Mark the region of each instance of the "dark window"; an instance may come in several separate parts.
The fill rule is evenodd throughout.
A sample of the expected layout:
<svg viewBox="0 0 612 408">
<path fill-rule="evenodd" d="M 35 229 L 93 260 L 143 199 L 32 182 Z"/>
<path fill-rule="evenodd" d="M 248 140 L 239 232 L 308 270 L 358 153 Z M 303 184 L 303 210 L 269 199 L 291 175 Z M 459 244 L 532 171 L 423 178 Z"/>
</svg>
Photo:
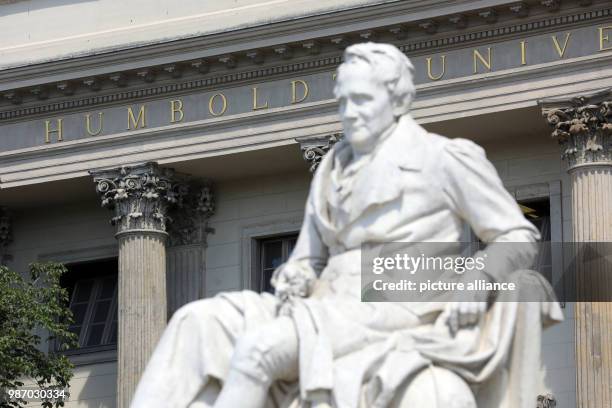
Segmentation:
<svg viewBox="0 0 612 408">
<path fill-rule="evenodd" d="M 550 281 L 552 280 L 552 258 L 551 247 L 549 243 L 551 239 L 550 201 L 547 197 L 542 199 L 529 200 L 518 202 L 526 218 L 536 226 L 540 232 L 542 244 L 535 265 L 536 269 L 539 271 Z"/>
<path fill-rule="evenodd" d="M 257 291 L 273 293 L 274 290 L 270 283 L 271 278 L 274 270 L 288 259 L 297 241 L 297 234 L 292 234 L 262 239 L 258 240 L 258 255 L 259 269 L 256 275 L 256 282 L 254 282 Z"/>
<path fill-rule="evenodd" d="M 75 352 L 96 351 L 116 348 L 117 338 L 117 287 L 118 269 L 117 258 L 66 265 L 68 272 L 62 279 L 62 285 L 68 289 L 70 294 L 70 307 L 74 316 L 74 322 L 69 329 L 79 336 L 78 348 L 67 352 Z"/>
</svg>

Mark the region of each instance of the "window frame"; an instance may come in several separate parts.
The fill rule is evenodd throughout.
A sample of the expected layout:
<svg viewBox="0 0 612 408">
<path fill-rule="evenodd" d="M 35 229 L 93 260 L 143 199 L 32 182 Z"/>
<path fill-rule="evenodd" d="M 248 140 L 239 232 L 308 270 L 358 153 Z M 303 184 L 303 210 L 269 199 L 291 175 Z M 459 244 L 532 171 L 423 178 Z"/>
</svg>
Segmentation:
<svg viewBox="0 0 612 408">
<path fill-rule="evenodd" d="M 75 280 L 73 290 L 75 289 L 78 283 L 93 280 L 94 283 L 87 303 L 87 307 L 79 335 L 79 345 L 77 348 L 61 351 L 66 355 L 76 355 L 80 354 L 93 353 L 101 351 L 113 350 L 117 348 L 117 342 L 109 344 L 103 344 L 91 346 L 83 345 L 90 334 L 92 324 L 91 320 L 98 301 L 98 295 L 102 289 L 103 281 L 109 277 L 115 276 L 117 280 L 112 296 L 108 314 L 104 323 L 104 327 L 102 339 L 108 339 L 111 334 L 112 323 L 116 315 L 118 320 L 118 272 L 117 275 L 109 274 Z M 112 258 L 86 262 L 87 263 L 110 261 L 117 258 Z M 72 307 L 73 303 L 71 299 L 68 307 Z"/>
<path fill-rule="evenodd" d="M 255 224 L 244 224 L 241 229 L 242 230 L 241 249 L 242 253 L 241 260 L 241 283 L 242 289 L 247 289 L 257 291 L 260 278 L 259 269 L 260 260 L 259 255 L 259 241 L 264 239 L 295 234 L 299 236 L 300 229 L 303 222 L 303 213 L 299 217 L 294 214 L 286 217 L 277 216 L 272 219 L 265 219 Z"/>
<path fill-rule="evenodd" d="M 564 241 L 563 234 L 562 199 L 561 180 L 553 180 L 548 182 L 517 185 L 509 190 L 517 202 L 521 201 L 523 202 L 547 198 L 549 200 L 550 228 L 550 241 L 560 243 Z M 553 285 L 564 279 L 563 275 L 565 259 L 560 245 L 551 245 L 551 277 Z M 565 308 L 565 302 L 560 302 L 562 308 Z M 562 281 L 563 288 L 565 286 Z"/>
<path fill-rule="evenodd" d="M 297 241 L 300 232 L 295 232 L 293 233 L 289 233 L 273 235 L 268 237 L 260 238 L 256 239 L 256 261 L 257 269 L 255 272 L 254 277 L 257 281 L 252 282 L 253 289 L 259 293 L 264 293 L 265 283 L 264 278 L 266 270 L 264 266 L 264 244 L 279 241 L 281 242 L 281 257 L 284 263 L 289 256 L 289 241 L 293 240 Z"/>
<path fill-rule="evenodd" d="M 44 262 L 49 261 L 61 263 L 66 265 L 113 259 L 118 259 L 118 246 L 114 244 L 112 245 L 104 245 L 53 252 L 39 254 L 37 258 L 38 262 Z M 117 362 L 117 344 L 103 346 L 99 346 L 99 348 L 87 350 L 76 349 L 68 351 L 59 351 L 55 340 L 54 340 L 47 342 L 47 351 L 50 353 L 61 353 L 67 356 L 70 361 L 76 366 L 83 366 L 93 364 L 113 362 Z"/>
</svg>

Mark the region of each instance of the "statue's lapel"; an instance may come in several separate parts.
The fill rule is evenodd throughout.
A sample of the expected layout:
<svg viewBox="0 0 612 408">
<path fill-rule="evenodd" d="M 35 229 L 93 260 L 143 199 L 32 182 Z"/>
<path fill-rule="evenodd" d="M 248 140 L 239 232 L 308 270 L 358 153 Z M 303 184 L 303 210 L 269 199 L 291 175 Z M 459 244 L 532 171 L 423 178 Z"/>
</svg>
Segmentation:
<svg viewBox="0 0 612 408">
<path fill-rule="evenodd" d="M 370 207 L 391 201 L 399 197 L 403 192 L 406 180 L 404 171 L 421 171 L 426 150 L 425 147 L 427 132 L 412 119 L 408 116 L 404 116 L 400 120 L 394 132 L 384 141 L 370 163 L 360 170 L 353 186 L 350 215 L 351 224 L 365 212 Z"/>
<path fill-rule="evenodd" d="M 334 162 L 334 155 L 343 142 L 338 142 L 328 153 L 320 163 L 313 180 L 314 185 L 311 190 L 316 196 L 313 203 L 316 216 L 315 218 L 317 222 L 321 234 L 328 235 L 334 235 L 335 233 L 334 227 L 329 218 L 329 214 L 327 196 L 330 186 L 330 175 Z"/>
</svg>

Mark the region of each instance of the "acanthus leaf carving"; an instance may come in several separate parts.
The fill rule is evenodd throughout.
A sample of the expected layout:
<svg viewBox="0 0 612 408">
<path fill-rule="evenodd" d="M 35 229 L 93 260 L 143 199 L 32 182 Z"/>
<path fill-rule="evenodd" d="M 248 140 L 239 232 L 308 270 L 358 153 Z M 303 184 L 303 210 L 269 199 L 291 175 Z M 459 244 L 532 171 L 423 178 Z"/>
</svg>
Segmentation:
<svg viewBox="0 0 612 408">
<path fill-rule="evenodd" d="M 181 185 L 182 191 L 181 200 L 179 204 L 173 208 L 171 212 L 173 220 L 168 229 L 170 240 L 169 245 L 174 246 L 196 244 L 205 244 L 207 234 L 211 231 L 208 227 L 208 219 L 214 214 L 215 208 L 214 198 L 212 184 L 209 180 L 193 179 L 185 180 Z"/>
<path fill-rule="evenodd" d="M 603 163 L 612 163 L 612 119 L 612 93 L 609 89 L 592 95 L 573 98 L 565 103 L 566 106 L 549 109 L 545 109 L 544 114 L 548 123 L 553 128 L 552 137 L 556 139 L 563 148 L 562 158 L 567 160 L 570 168 L 581 165 Z M 553 102 L 542 102 L 545 104 Z"/>
<path fill-rule="evenodd" d="M 180 183 L 175 180 L 173 170 L 161 168 L 155 163 L 145 163 L 145 164 L 129 167 L 125 166 L 115 169 L 90 172 L 94 177 L 97 192 L 100 196 L 102 206 L 114 211 L 115 215 L 111 219 L 111 223 L 117 227 L 117 232 L 121 233 L 133 230 L 164 232 L 171 220 L 168 214 L 169 208 L 180 203 L 184 195 Z"/>
<path fill-rule="evenodd" d="M 313 174 L 319 165 L 323 158 L 335 144 L 343 138 L 343 133 L 335 133 L 328 136 L 311 138 L 311 137 L 295 139 L 300 144 L 300 148 L 304 159 L 310 165 L 309 170 Z"/>
</svg>

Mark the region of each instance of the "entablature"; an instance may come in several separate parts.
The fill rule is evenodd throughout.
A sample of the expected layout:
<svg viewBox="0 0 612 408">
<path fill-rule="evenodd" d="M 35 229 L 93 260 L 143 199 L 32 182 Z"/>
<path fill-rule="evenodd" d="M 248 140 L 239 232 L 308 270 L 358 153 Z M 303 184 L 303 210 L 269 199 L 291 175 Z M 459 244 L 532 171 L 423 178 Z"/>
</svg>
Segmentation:
<svg viewBox="0 0 612 408">
<path fill-rule="evenodd" d="M 296 144 L 295 138 L 323 136 L 341 131 L 333 91 L 336 67 L 341 61 L 342 49 L 355 41 L 374 40 L 395 43 L 414 63 L 418 97 L 413 107 L 413 116 L 421 123 L 429 123 L 514 109 L 537 106 L 537 100 L 562 95 L 577 95 L 609 86 L 612 75 L 612 7 L 609 3 L 573 1 L 556 8 L 532 1 L 472 10 L 452 15 L 458 18 L 430 18 L 435 24 L 412 24 L 388 25 L 336 35 L 325 32 L 326 36 L 306 40 L 303 32 L 301 41 L 260 48 L 248 48 L 253 42 L 246 41 L 242 52 L 180 61 L 181 52 L 173 56 L 173 62 L 140 69 L 96 75 L 32 88 L 4 92 L 4 96 L 29 91 L 28 96 L 18 104 L 6 100 L 0 106 L 0 189 L 83 176 L 92 169 L 152 161 L 162 164 Z M 377 21 L 375 12 L 367 22 Z M 80 71 L 68 70 L 73 76 Z"/>
<path fill-rule="evenodd" d="M 0 70 L 0 120 L 16 118 L 34 114 L 107 103 L 150 95 L 177 91 L 183 82 L 198 82 L 203 86 L 236 82 L 317 68 L 324 64 L 338 65 L 343 48 L 353 43 L 371 40 L 394 43 L 410 56 L 434 54 L 444 51 L 549 31 L 559 31 L 567 27 L 610 20 L 612 12 L 609 2 L 602 0 L 574 0 L 561 3 L 548 0 L 508 1 L 482 0 L 450 5 L 442 1 L 389 2 L 241 29 L 124 48 L 98 50 L 92 55 L 73 55 L 69 58 Z"/>
</svg>

